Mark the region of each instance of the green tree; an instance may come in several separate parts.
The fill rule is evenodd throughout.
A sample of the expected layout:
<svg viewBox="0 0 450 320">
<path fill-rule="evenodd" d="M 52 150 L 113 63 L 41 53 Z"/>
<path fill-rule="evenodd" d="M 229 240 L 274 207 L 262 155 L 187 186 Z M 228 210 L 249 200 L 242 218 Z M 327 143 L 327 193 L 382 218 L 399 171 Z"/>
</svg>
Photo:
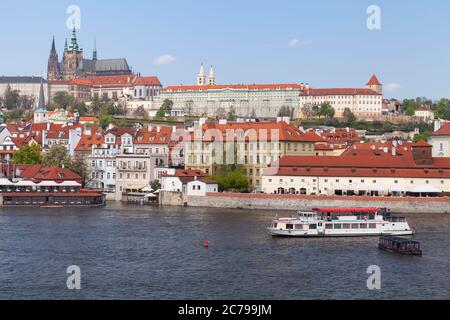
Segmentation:
<svg viewBox="0 0 450 320">
<path fill-rule="evenodd" d="M 156 116 L 158 118 L 164 118 L 166 117 L 166 113 L 165 109 L 161 106 L 159 110 L 157 111 Z"/>
<path fill-rule="evenodd" d="M 8 84 L 5 90 L 4 94 L 2 98 L 2 107 L 6 108 L 9 110 L 15 109 L 17 108 L 19 104 L 20 92 L 19 90 L 13 90 L 9 84 Z"/>
<path fill-rule="evenodd" d="M 418 106 L 417 101 L 413 99 L 404 99 L 402 103 L 404 114 L 408 116 L 414 116 L 416 110 Z"/>
<path fill-rule="evenodd" d="M 444 119 L 446 120 L 450 120 L 450 100 L 445 98 L 441 99 L 435 104 L 434 110 L 436 118 Z"/>
<path fill-rule="evenodd" d="M 63 91 L 58 91 L 60 92 L 56 92 L 53 98 L 53 101 L 56 106 L 56 107 L 65 109 L 66 110 L 71 106 L 73 106 L 75 101 L 75 98 L 67 92 Z"/>
<path fill-rule="evenodd" d="M 237 118 L 235 110 L 233 106 L 231 106 L 229 112 L 227 114 L 227 120 L 230 121 L 235 121 Z"/>
<path fill-rule="evenodd" d="M 153 191 L 156 191 L 161 189 L 161 185 L 159 181 L 157 180 L 155 180 L 150 183 L 150 187 L 151 187 Z"/>
<path fill-rule="evenodd" d="M 419 134 L 416 134 L 414 137 L 413 142 L 416 143 L 422 140 L 427 141 L 429 136 L 433 133 L 428 131 L 427 132 L 423 132 Z"/>
<path fill-rule="evenodd" d="M 348 108 L 345 108 L 343 115 L 345 122 L 351 126 L 355 123 L 356 119 L 356 117 L 352 111 Z"/>
<path fill-rule="evenodd" d="M 164 111 L 166 115 L 167 114 L 170 115 L 171 114 L 174 103 L 173 101 L 169 99 L 165 99 L 162 104 L 161 107 Z"/>
<path fill-rule="evenodd" d="M 13 164 L 41 164 L 42 160 L 42 155 L 40 147 L 36 144 L 28 145 L 29 144 L 24 144 L 21 148 L 14 153 L 12 161 Z"/>
<path fill-rule="evenodd" d="M 71 161 L 71 160 L 66 147 L 64 145 L 56 144 L 58 145 L 53 145 L 50 149 L 45 155 L 44 153 L 42 164 L 45 166 L 51 166 L 62 167 L 62 166 L 66 167 L 70 167 Z"/>
<path fill-rule="evenodd" d="M 249 184 L 248 179 L 244 171 L 241 167 L 234 165 L 229 166 L 224 165 L 217 169 L 217 174 L 210 178 L 217 183 L 219 187 L 219 190 L 224 191 L 247 192 L 249 188 Z"/>
<path fill-rule="evenodd" d="M 318 113 L 319 117 L 323 117 L 329 119 L 330 119 L 334 118 L 335 112 L 334 108 L 332 107 L 330 103 L 326 102 L 325 102 L 320 105 L 319 111 Z"/>
</svg>

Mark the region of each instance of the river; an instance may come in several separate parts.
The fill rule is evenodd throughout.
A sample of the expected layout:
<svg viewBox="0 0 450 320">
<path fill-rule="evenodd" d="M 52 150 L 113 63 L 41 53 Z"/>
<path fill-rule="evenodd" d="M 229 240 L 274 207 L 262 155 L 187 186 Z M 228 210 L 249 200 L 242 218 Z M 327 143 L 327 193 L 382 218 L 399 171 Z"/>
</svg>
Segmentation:
<svg viewBox="0 0 450 320">
<path fill-rule="evenodd" d="M 335 238 L 303 239 L 295 238 L 273 239 L 265 230 L 277 212 L 218 209 L 136 207 L 110 203 L 106 208 L 86 208 L 42 209 L 30 208 L 0 209 L 0 299 L 291 299 L 450 299 L 450 214 L 411 214 L 407 216 L 411 226 L 417 229 L 416 239 L 422 242 L 423 257 L 402 256 L 381 251 L 377 247 L 378 238 Z M 81 270 L 81 290 L 69 290 L 66 285 L 68 266 L 77 265 Z M 366 283 L 369 276 L 366 268 L 375 264 L 381 268 L 381 290 L 368 290 Z M 204 239 L 209 240 L 209 248 L 204 247 Z"/>
</svg>

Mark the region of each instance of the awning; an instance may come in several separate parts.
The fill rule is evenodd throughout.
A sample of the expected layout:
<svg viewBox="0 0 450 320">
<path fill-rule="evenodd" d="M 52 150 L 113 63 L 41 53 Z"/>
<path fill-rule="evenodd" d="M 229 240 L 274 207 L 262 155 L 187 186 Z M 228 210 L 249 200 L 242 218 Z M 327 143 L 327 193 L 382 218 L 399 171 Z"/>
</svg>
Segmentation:
<svg viewBox="0 0 450 320">
<path fill-rule="evenodd" d="M 146 195 L 145 194 L 144 198 L 157 198 L 158 196 L 152 193 L 150 193 Z"/>
<path fill-rule="evenodd" d="M 149 186 L 144 187 L 141 191 L 148 192 L 153 192 L 153 189 Z"/>
<path fill-rule="evenodd" d="M 440 193 L 443 191 L 441 190 L 436 188 L 430 185 L 421 185 L 423 186 L 418 186 L 414 188 L 411 192 L 414 193 Z"/>
</svg>

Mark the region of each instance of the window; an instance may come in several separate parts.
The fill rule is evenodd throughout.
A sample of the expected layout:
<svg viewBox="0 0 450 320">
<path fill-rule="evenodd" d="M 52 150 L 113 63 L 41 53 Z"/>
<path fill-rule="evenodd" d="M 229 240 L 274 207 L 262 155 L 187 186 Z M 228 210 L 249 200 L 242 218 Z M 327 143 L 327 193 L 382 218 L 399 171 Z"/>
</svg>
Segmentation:
<svg viewBox="0 0 450 320">
<path fill-rule="evenodd" d="M 342 225 L 340 224 L 334 224 L 334 229 L 342 229 Z"/>
</svg>

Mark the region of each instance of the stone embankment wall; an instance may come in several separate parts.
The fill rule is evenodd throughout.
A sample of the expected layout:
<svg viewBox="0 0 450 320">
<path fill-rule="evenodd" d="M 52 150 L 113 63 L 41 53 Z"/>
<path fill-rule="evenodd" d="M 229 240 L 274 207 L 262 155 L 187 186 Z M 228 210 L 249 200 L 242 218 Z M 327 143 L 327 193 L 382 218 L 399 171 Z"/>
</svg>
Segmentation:
<svg viewBox="0 0 450 320">
<path fill-rule="evenodd" d="M 172 206 L 183 206 L 187 201 L 187 197 L 184 197 L 182 193 L 180 192 L 161 191 L 160 195 L 159 202 L 161 205 Z"/>
<path fill-rule="evenodd" d="M 208 193 L 206 197 L 189 196 L 187 200 L 188 206 L 199 207 L 228 208 L 276 210 L 306 210 L 318 207 L 380 207 L 389 209 L 392 213 L 411 213 L 415 212 L 428 213 L 450 213 L 450 198 L 402 198 L 380 197 L 349 197 L 327 196 L 276 195 L 260 194 L 238 194 L 216 193 Z"/>
</svg>

